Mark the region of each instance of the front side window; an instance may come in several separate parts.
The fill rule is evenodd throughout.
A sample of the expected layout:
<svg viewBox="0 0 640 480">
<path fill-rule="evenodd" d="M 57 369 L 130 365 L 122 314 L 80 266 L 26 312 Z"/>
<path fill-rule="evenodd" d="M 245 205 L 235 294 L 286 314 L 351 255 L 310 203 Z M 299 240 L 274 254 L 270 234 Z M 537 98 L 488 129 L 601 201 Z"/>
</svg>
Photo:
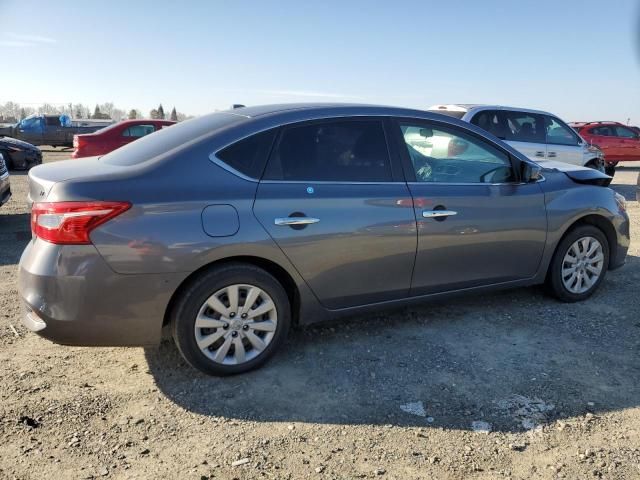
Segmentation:
<svg viewBox="0 0 640 480">
<path fill-rule="evenodd" d="M 153 125 L 136 125 L 126 128 L 122 135 L 125 137 L 141 137 L 145 136 L 154 132 L 155 130 Z"/>
<path fill-rule="evenodd" d="M 298 126 L 294 126 L 284 129 L 271 157 L 264 176 L 268 180 L 301 181 L 383 182 L 392 180 L 389 155 L 383 126 L 380 120 L 335 120 Z"/>
<path fill-rule="evenodd" d="M 522 112 L 510 111 L 506 110 L 502 112 L 506 125 L 505 140 L 512 141 L 535 143 L 545 143 L 545 131 L 544 120 L 541 115 Z"/>
<path fill-rule="evenodd" d="M 509 156 L 485 141 L 458 130 L 434 125 L 402 123 L 401 130 L 416 178 L 417 182 L 444 183 L 504 183 L 515 181 L 515 177 Z"/>
<path fill-rule="evenodd" d="M 578 139 L 572 129 L 559 121 L 555 118 L 547 116 L 546 119 L 546 141 L 550 144 L 575 146 L 579 144 Z"/>
<path fill-rule="evenodd" d="M 616 136 L 625 138 L 629 138 L 632 139 L 637 137 L 638 136 L 635 132 L 628 128 L 621 126 L 615 126 L 615 128 Z"/>
</svg>

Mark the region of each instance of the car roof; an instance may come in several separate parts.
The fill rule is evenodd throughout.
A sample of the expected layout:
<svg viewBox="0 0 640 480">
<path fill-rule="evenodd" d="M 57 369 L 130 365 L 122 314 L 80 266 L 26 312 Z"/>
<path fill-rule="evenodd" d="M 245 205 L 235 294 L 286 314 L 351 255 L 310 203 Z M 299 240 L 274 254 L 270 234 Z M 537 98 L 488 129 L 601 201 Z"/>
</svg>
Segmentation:
<svg viewBox="0 0 640 480">
<path fill-rule="evenodd" d="M 404 115 L 413 116 L 417 114 L 426 114 L 424 110 L 411 109 L 407 108 L 386 106 L 351 103 L 290 103 L 286 104 L 263 105 L 248 107 L 242 107 L 224 111 L 226 113 L 241 116 L 248 118 L 256 118 L 269 115 L 275 115 L 285 113 L 299 112 L 311 116 L 315 113 L 321 116 L 332 113 L 332 112 L 340 115 L 387 115 L 400 116 Z"/>
<path fill-rule="evenodd" d="M 623 125 L 619 122 L 611 121 L 590 121 L 588 122 L 571 122 L 570 124 L 571 126 L 582 127 L 589 125 Z"/>
<path fill-rule="evenodd" d="M 518 111 L 527 113 L 551 115 L 552 116 L 557 116 L 552 113 L 545 111 L 527 108 L 487 104 L 437 104 L 432 106 L 427 110 L 432 111 L 436 111 L 440 110 L 449 111 L 468 112 L 486 110 L 495 110 Z"/>
</svg>

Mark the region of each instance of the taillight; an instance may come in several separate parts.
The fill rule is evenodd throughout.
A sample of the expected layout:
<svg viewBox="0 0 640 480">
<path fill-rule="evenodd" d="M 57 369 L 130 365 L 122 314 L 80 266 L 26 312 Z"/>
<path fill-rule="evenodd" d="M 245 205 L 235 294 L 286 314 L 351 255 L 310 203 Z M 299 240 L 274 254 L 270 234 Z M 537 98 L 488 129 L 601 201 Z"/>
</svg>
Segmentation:
<svg viewBox="0 0 640 480">
<path fill-rule="evenodd" d="M 91 244 L 89 236 L 92 230 L 127 210 L 132 206 L 128 202 L 92 201 L 90 202 L 48 202 L 34 203 L 32 207 L 31 221 L 32 231 L 34 235 L 43 240 L 56 244 Z"/>
<path fill-rule="evenodd" d="M 73 147 L 76 148 L 79 146 L 79 142 L 78 137 L 77 135 L 74 135 L 73 140 Z"/>
</svg>

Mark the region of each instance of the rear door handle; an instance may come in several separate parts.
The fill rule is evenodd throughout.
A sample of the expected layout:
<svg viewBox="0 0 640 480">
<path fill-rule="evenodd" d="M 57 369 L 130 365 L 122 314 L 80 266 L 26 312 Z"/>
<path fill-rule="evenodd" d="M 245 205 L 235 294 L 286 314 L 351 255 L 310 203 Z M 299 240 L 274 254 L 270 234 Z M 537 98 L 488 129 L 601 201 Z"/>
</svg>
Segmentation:
<svg viewBox="0 0 640 480">
<path fill-rule="evenodd" d="M 537 151 L 536 153 L 535 151 L 535 156 L 538 157 L 543 157 L 545 156 L 545 152 L 543 151 Z"/>
<path fill-rule="evenodd" d="M 457 215 L 457 211 L 443 210 L 424 210 L 421 215 L 425 218 L 439 218 L 444 217 L 453 216 Z"/>
<path fill-rule="evenodd" d="M 548 152 L 547 156 L 550 158 L 555 158 L 557 156 L 556 152 Z"/>
<path fill-rule="evenodd" d="M 286 217 L 282 218 L 275 218 L 274 223 L 278 226 L 306 225 L 318 223 L 321 219 L 310 217 Z"/>
</svg>

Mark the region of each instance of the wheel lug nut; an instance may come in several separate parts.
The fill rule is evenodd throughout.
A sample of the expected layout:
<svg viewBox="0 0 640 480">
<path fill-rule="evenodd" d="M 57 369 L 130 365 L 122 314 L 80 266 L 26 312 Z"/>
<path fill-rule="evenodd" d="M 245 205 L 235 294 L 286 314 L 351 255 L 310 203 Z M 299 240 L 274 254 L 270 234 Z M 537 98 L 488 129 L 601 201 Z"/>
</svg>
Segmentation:
<svg viewBox="0 0 640 480">
<path fill-rule="evenodd" d="M 229 325 L 228 323 L 224 323 L 223 328 L 224 329 L 228 329 Z"/>
<path fill-rule="evenodd" d="M 244 312 L 241 316 L 242 319 L 246 319 L 248 315 L 245 313 Z"/>
<path fill-rule="evenodd" d="M 237 337 L 238 333 L 237 331 L 234 331 L 231 333 L 232 337 Z"/>
<path fill-rule="evenodd" d="M 233 312 L 230 313 L 230 318 L 234 318 L 236 314 Z"/>
<path fill-rule="evenodd" d="M 243 330 L 248 330 L 249 328 L 249 326 L 245 324 L 245 325 L 242 326 Z"/>
</svg>

